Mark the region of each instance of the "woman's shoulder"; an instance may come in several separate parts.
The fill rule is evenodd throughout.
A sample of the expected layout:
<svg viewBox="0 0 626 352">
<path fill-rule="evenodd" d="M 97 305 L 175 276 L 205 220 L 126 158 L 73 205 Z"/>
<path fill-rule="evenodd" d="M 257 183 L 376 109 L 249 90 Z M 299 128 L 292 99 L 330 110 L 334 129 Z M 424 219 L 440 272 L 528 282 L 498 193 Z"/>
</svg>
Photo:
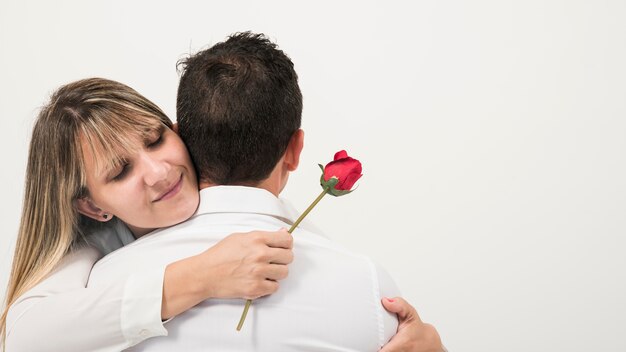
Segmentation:
<svg viewBox="0 0 626 352">
<path fill-rule="evenodd" d="M 87 246 L 95 248 L 104 256 L 134 241 L 134 237 L 126 225 L 120 220 L 115 218 L 97 228 L 92 229 L 85 234 L 82 241 L 77 244 L 80 246 Z"/>
</svg>

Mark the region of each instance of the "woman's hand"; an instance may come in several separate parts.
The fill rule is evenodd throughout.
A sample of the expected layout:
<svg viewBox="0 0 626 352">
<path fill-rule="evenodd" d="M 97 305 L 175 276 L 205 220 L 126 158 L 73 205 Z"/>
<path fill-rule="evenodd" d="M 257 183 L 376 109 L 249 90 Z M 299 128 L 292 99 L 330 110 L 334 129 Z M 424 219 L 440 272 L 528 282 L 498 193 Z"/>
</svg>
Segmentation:
<svg viewBox="0 0 626 352">
<path fill-rule="evenodd" d="M 162 319 L 167 319 L 188 309 L 208 298 L 236 298 L 253 299 L 273 293 L 278 289 L 279 285 L 277 281 L 287 277 L 288 271 L 287 265 L 293 261 L 293 237 L 284 229 L 273 232 L 258 231 L 231 234 L 212 247 L 197 255 L 173 263 L 167 266 L 164 277 L 162 307 L 161 313 Z"/>
<path fill-rule="evenodd" d="M 207 296 L 213 298 L 238 298 L 253 299 L 273 293 L 277 290 L 279 285 L 277 281 L 286 278 L 288 273 L 287 265 L 293 261 L 293 238 L 285 229 L 274 232 L 257 231 L 246 233 L 235 233 L 227 237 L 203 253 L 199 255 L 200 264 L 207 269 L 207 276 L 205 280 Z"/>
<path fill-rule="evenodd" d="M 379 351 L 381 352 L 446 352 L 447 350 L 443 346 L 439 335 L 434 326 L 422 322 L 415 308 L 410 305 L 407 301 L 399 297 L 392 298 L 394 299 L 383 298 L 382 303 L 386 310 L 392 313 L 396 313 L 398 317 L 399 323 L 396 335 Z"/>
</svg>

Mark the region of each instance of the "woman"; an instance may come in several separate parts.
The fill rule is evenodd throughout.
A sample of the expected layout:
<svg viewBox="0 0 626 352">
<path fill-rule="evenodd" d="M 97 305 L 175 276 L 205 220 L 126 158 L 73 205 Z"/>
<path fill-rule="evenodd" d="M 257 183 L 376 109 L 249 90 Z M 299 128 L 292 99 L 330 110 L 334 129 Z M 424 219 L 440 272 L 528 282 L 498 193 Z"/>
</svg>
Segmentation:
<svg viewBox="0 0 626 352">
<path fill-rule="evenodd" d="M 7 305 L 0 321 L 8 350 L 29 350 L 90 351 L 120 351 L 149 337 L 167 334 L 161 322 L 208 298 L 254 298 L 274 292 L 277 288 L 277 281 L 287 276 L 287 265 L 292 259 L 290 236 L 284 231 L 231 235 L 215 246 L 200 254 L 106 287 L 86 287 L 90 269 L 98 258 L 157 228 L 177 224 L 192 216 L 199 202 L 195 171 L 185 147 L 172 128 L 172 123 L 158 107 L 127 86 L 109 80 L 94 78 L 71 83 L 58 89 L 38 116 L 30 145 L 23 210 L 7 294 Z M 91 193 L 89 185 L 96 181 L 106 184 L 105 192 Z M 252 253 L 269 253 L 265 261 Z"/>
</svg>

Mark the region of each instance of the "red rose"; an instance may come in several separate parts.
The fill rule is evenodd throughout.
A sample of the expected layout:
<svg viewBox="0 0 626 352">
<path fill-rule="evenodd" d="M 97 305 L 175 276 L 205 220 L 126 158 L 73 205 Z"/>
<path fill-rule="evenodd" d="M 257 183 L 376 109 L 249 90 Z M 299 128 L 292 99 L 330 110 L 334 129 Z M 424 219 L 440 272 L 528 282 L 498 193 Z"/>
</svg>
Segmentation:
<svg viewBox="0 0 626 352">
<path fill-rule="evenodd" d="M 362 166 L 359 161 L 349 156 L 345 150 L 343 150 L 336 153 L 333 161 L 327 164 L 323 169 L 322 182 L 322 186 L 330 187 L 329 192 L 330 193 L 336 196 L 342 195 L 348 193 L 352 188 L 356 182 L 362 175 Z"/>
</svg>

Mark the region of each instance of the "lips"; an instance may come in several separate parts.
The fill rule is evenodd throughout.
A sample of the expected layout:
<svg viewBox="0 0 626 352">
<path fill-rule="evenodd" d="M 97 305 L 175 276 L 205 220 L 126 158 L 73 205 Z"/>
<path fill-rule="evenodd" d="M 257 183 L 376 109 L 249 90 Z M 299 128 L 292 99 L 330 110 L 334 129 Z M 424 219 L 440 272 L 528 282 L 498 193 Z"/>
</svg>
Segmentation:
<svg viewBox="0 0 626 352">
<path fill-rule="evenodd" d="M 175 183 L 170 187 L 163 193 L 158 196 L 153 202 L 156 202 L 169 199 L 175 196 L 179 193 L 182 188 L 183 182 L 183 176 L 182 174 L 176 183 Z"/>
</svg>

